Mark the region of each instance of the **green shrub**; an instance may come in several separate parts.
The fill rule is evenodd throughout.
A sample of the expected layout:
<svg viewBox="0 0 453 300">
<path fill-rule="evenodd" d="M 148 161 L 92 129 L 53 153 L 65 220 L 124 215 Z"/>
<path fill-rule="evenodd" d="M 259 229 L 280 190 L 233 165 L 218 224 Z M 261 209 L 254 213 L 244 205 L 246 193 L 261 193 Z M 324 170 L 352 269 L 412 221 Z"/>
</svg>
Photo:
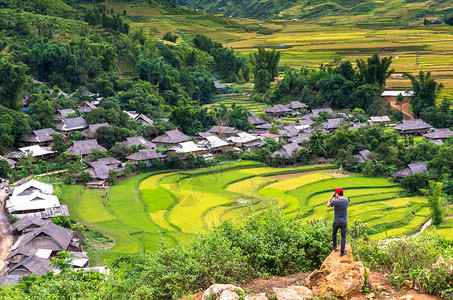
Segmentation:
<svg viewBox="0 0 453 300">
<path fill-rule="evenodd" d="M 382 271 L 390 274 L 390 281 L 400 287 L 405 280 L 410 280 L 415 282 L 419 286 L 422 291 L 444 297 L 450 293 L 453 288 L 453 283 L 451 272 L 447 266 L 453 264 L 453 243 L 448 241 L 443 237 L 434 231 L 426 231 L 416 237 L 396 239 L 384 245 L 378 245 L 377 241 L 359 242 L 354 245 L 357 254 L 367 267 L 374 271 Z M 446 263 L 437 263 L 441 257 Z"/>
</svg>

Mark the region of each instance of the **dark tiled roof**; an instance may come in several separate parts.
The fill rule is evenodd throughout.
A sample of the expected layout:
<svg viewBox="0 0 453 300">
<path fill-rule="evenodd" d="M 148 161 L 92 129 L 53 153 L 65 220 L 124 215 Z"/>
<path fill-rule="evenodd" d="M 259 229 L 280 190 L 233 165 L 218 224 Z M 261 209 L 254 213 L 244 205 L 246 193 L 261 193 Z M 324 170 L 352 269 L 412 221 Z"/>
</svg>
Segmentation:
<svg viewBox="0 0 453 300">
<path fill-rule="evenodd" d="M 368 150 L 366 149 L 361 151 L 357 154 L 353 156 L 357 158 L 359 159 L 359 162 L 363 162 L 371 158 L 371 152 Z"/>
<path fill-rule="evenodd" d="M 64 228 L 60 226 L 56 225 L 50 221 L 47 221 L 43 226 L 27 233 L 18 240 L 14 250 L 25 246 L 29 246 L 35 248 L 42 249 L 46 249 L 50 250 L 55 251 L 67 250 L 72 239 L 74 234 L 74 231 Z"/>
<path fill-rule="evenodd" d="M 22 255 L 26 257 L 28 257 L 32 256 L 36 253 L 38 249 L 27 246 L 25 246 L 20 248 L 19 248 L 12 251 L 5 259 L 5 260 L 9 260 L 15 256 L 18 255 Z"/>
<path fill-rule="evenodd" d="M 294 152 L 294 151 L 298 151 L 303 148 L 302 147 L 295 143 L 290 143 L 283 146 L 283 147 L 272 154 L 271 157 L 273 157 L 277 154 L 280 154 L 281 157 L 285 159 L 290 159 Z"/>
<path fill-rule="evenodd" d="M 326 129 L 335 129 L 343 125 L 344 120 L 341 118 L 336 118 L 332 119 L 327 119 L 326 122 L 323 123 L 323 127 Z"/>
<path fill-rule="evenodd" d="M 413 174 L 420 173 L 427 174 L 428 172 L 427 167 L 425 162 L 417 162 L 419 163 L 415 163 L 409 164 L 407 168 L 400 170 L 391 175 L 391 176 L 400 178 L 404 178 L 408 176 Z"/>
<path fill-rule="evenodd" d="M 233 127 L 221 126 L 213 126 L 210 130 L 209 128 L 209 132 L 214 133 L 220 133 L 221 130 L 223 134 L 233 134 L 238 132 L 238 130 Z"/>
<path fill-rule="evenodd" d="M 305 141 L 309 141 L 310 133 L 299 133 L 298 135 L 288 140 L 290 141 L 288 142 L 300 144 Z"/>
<path fill-rule="evenodd" d="M 404 120 L 400 123 L 394 126 L 393 129 L 400 131 L 413 130 L 426 130 L 433 127 L 431 125 L 426 123 L 420 119 L 415 119 L 411 120 Z"/>
<path fill-rule="evenodd" d="M 0 160 L 2 160 L 2 159 L 7 161 L 10 167 L 12 167 L 17 164 L 16 161 L 13 160 L 6 157 L 4 157 L 0 155 Z"/>
<path fill-rule="evenodd" d="M 158 159 L 166 157 L 166 155 L 159 153 L 154 150 L 147 148 L 146 149 L 142 149 L 137 152 L 130 155 L 125 158 L 129 160 L 139 161 L 143 161 L 152 160 L 157 158 Z"/>
<path fill-rule="evenodd" d="M 452 131 L 448 128 L 441 128 L 437 129 L 433 129 L 435 130 L 422 135 L 426 138 L 434 140 L 437 139 L 446 139 L 451 136 L 453 136 L 453 131 Z"/>
<path fill-rule="evenodd" d="M 300 125 L 311 125 L 315 122 L 313 120 L 309 119 L 301 119 L 300 121 L 299 119 L 297 123 Z"/>
<path fill-rule="evenodd" d="M 12 268 L 9 273 L 13 275 L 26 275 L 27 271 L 33 274 L 40 276 L 50 271 L 55 270 L 57 270 L 55 268 L 50 266 L 50 260 L 33 255 L 29 257 L 23 261 L 19 263 Z"/>
<path fill-rule="evenodd" d="M 19 275 L 12 275 L 8 274 L 6 275 L 1 275 L 0 278 L 0 286 L 5 286 L 14 285 L 19 283 L 20 279 L 23 276 Z"/>
<path fill-rule="evenodd" d="M 146 116 L 142 114 L 141 114 L 135 118 L 135 120 L 140 121 L 141 121 L 142 125 L 154 125 L 154 121 L 153 121 L 149 118 Z"/>
<path fill-rule="evenodd" d="M 149 148 L 153 149 L 157 146 L 153 143 L 147 140 L 143 137 L 142 136 L 138 136 L 136 137 L 129 137 L 126 139 L 127 140 L 120 143 L 130 147 L 134 145 L 142 145 Z"/>
<path fill-rule="evenodd" d="M 61 120 L 61 122 L 57 123 L 56 126 L 57 130 L 64 131 L 69 131 L 74 130 L 83 129 L 87 126 L 87 122 L 81 117 L 78 117 L 74 118 L 66 118 Z"/>
<path fill-rule="evenodd" d="M 330 108 L 325 108 L 321 109 L 313 109 L 311 113 L 305 114 L 307 115 L 302 116 L 302 119 L 310 119 L 312 117 L 316 118 L 319 117 L 319 113 L 324 112 L 328 114 L 329 115 L 335 115 L 334 111 Z"/>
<path fill-rule="evenodd" d="M 283 130 L 287 132 L 284 135 L 289 138 L 291 138 L 298 135 L 299 134 L 299 130 L 297 129 L 293 126 L 285 126 L 284 125 Z"/>
<path fill-rule="evenodd" d="M 269 113 L 282 113 L 289 112 L 292 110 L 288 108 L 281 104 L 277 104 L 264 110 L 264 112 Z"/>
<path fill-rule="evenodd" d="M 119 166 L 121 162 L 112 157 L 109 157 L 105 158 L 101 158 L 91 163 L 90 165 L 91 166 L 86 169 L 83 171 L 90 173 L 92 179 L 98 179 L 105 180 L 109 178 L 110 174 L 109 175 L 110 170 L 122 171 L 125 170 L 121 167 L 119 167 Z"/>
<path fill-rule="evenodd" d="M 152 140 L 152 142 L 156 143 L 175 144 L 182 142 L 183 142 L 190 139 L 191 138 L 178 130 L 174 130 L 168 131 L 163 134 L 164 135 L 159 136 Z"/>
<path fill-rule="evenodd" d="M 94 139 L 88 139 L 90 140 L 73 141 L 73 145 L 68 148 L 67 151 L 70 151 L 72 155 L 84 155 L 91 154 L 95 151 L 93 150 L 97 150 L 108 151 L 104 147 L 100 146 L 96 140 Z"/>
<path fill-rule="evenodd" d="M 290 102 L 291 103 L 284 105 L 287 107 L 291 109 L 297 109 L 308 108 L 308 105 L 304 103 L 302 103 L 299 101 L 294 101 Z"/>
<path fill-rule="evenodd" d="M 365 127 L 369 125 L 365 123 L 353 123 L 349 128 L 349 130 L 352 130 L 357 129 L 361 127 Z"/>
<path fill-rule="evenodd" d="M 252 116 L 247 118 L 249 119 L 248 120 L 250 124 L 254 125 L 258 125 L 266 123 L 267 122 L 263 120 L 257 116 Z"/>
<path fill-rule="evenodd" d="M 91 103 L 86 101 L 87 102 L 85 102 L 79 107 L 79 111 L 82 112 L 89 112 L 97 108 L 94 104 Z"/>
<path fill-rule="evenodd" d="M 44 128 L 46 129 L 34 130 L 32 134 L 22 139 L 22 141 L 32 143 L 36 143 L 52 141 L 53 139 L 52 134 L 56 134 L 57 132 L 51 128 Z"/>
<path fill-rule="evenodd" d="M 269 129 L 273 126 L 272 125 L 268 123 L 264 123 L 266 124 L 263 124 L 256 126 L 256 129 L 268 130 Z"/>
<path fill-rule="evenodd" d="M 59 109 L 58 112 L 59 115 L 64 118 L 68 116 L 69 114 L 73 114 L 76 112 L 72 109 L 71 108 L 67 109 Z"/>
<path fill-rule="evenodd" d="M 95 123 L 97 124 L 92 124 L 88 125 L 88 130 L 94 133 L 95 131 L 101 127 L 108 127 L 112 126 L 107 123 Z"/>
<path fill-rule="evenodd" d="M 16 230 L 21 231 L 26 228 L 32 225 L 35 225 L 42 226 L 46 221 L 43 220 L 38 218 L 34 218 L 27 215 L 27 216 L 24 217 L 18 220 L 14 223 L 11 226 L 12 230 Z"/>
</svg>

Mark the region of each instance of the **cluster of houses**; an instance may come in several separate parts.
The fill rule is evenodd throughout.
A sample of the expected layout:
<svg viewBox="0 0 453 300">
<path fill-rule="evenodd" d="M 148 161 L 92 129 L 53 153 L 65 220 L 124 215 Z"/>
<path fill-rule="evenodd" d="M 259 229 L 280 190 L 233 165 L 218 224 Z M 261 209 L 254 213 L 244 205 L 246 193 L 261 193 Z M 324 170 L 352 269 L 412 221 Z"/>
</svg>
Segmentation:
<svg viewBox="0 0 453 300">
<path fill-rule="evenodd" d="M 11 214 L 20 218 L 10 226 L 15 240 L 6 259 L 5 263 L 7 268 L 6 273 L 0 276 L 0 285 L 11 284 L 17 284 L 22 276 L 33 274 L 40 276 L 50 271 L 58 272 L 60 271 L 51 265 L 51 258 L 55 257 L 59 251 L 67 251 L 75 258 L 70 262 L 75 269 L 83 268 L 89 270 L 89 258 L 82 248 L 82 237 L 75 231 L 56 225 L 51 221 L 53 217 L 59 215 L 70 216 L 66 205 L 60 205 L 58 198 L 54 194 L 53 185 L 33 180 L 26 182 L 19 182 L 16 186 L 9 189 L 10 196 L 5 203 L 5 209 Z M 106 269 L 102 267 L 92 269 L 106 274 Z"/>
<path fill-rule="evenodd" d="M 300 150 L 316 130 L 320 130 L 325 133 L 331 133 L 341 126 L 348 125 L 350 130 L 370 125 L 384 123 L 389 125 L 391 121 L 388 116 L 376 116 L 363 123 L 349 122 L 350 117 L 342 113 L 336 113 L 330 108 L 312 109 L 306 104 L 295 100 L 285 105 L 279 104 L 274 105 L 264 110 L 268 118 L 263 118 L 252 112 L 248 120 L 255 128 L 252 132 L 244 132 L 231 127 L 223 126 L 214 126 L 206 132 L 200 132 L 194 137 L 188 136 L 176 129 L 168 131 L 161 135 L 149 141 L 140 136 L 128 138 L 120 143 L 129 146 L 140 146 L 140 150 L 126 157 L 127 162 L 135 164 L 142 163 L 149 165 L 156 159 L 164 161 L 169 153 L 183 158 L 190 153 L 196 156 L 201 154 L 206 161 L 212 159 L 214 155 L 224 152 L 226 148 L 235 151 L 251 151 L 265 145 L 265 139 L 282 139 L 287 143 L 270 157 L 278 155 L 284 160 L 290 160 L 294 152 Z M 95 131 L 102 127 L 111 126 L 107 123 L 89 124 L 72 109 L 61 109 L 55 116 L 55 129 L 47 128 L 33 131 L 30 135 L 23 138 L 22 142 L 28 145 L 2 157 L 14 168 L 17 160 L 24 155 L 30 155 L 39 159 L 52 159 L 55 155 L 50 146 L 53 141 L 52 134 L 59 133 L 66 135 L 78 131 L 82 133 L 84 140 L 74 141 L 67 150 L 74 156 L 78 155 L 82 157 L 92 154 L 99 150 L 108 151 L 95 140 Z M 392 127 L 402 135 L 423 135 L 435 143 L 440 144 L 453 133 L 448 129 L 436 129 L 421 120 L 404 120 Z M 113 158 L 103 158 L 92 162 L 84 171 L 90 173 L 91 179 L 86 185 L 93 187 L 104 187 L 108 180 L 110 171 L 122 172 L 126 163 Z M 93 101 L 82 103 L 79 108 L 79 112 L 88 112 L 96 108 L 102 100 L 98 95 L 86 91 Z M 291 124 L 280 123 L 278 127 L 279 134 L 270 133 L 269 130 L 276 126 L 262 119 L 282 119 L 285 117 L 297 117 L 298 120 Z M 155 125 L 154 121 L 145 116 L 134 111 L 125 111 L 131 120 L 136 120 L 147 125 Z M 401 94 L 407 99 L 413 96 L 413 92 L 386 91 L 381 96 L 387 100 L 391 100 Z M 326 121 L 320 124 L 316 121 L 322 115 Z M 167 151 L 163 152 L 157 151 L 158 146 L 163 146 Z M 217 90 L 224 90 L 227 88 L 218 84 Z M 62 91 L 58 92 L 65 97 L 71 97 Z"/>
</svg>

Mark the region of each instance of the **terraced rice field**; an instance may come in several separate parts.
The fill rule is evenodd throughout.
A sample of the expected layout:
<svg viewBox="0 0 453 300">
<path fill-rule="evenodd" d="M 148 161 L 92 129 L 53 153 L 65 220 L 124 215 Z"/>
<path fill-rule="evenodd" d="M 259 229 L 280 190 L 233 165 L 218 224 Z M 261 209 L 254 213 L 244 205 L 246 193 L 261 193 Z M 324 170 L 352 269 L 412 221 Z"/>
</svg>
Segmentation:
<svg viewBox="0 0 453 300">
<path fill-rule="evenodd" d="M 359 219 L 372 228 L 372 238 L 382 238 L 413 233 L 428 218 L 429 210 L 426 206 L 426 199 L 422 197 L 403 197 L 399 186 L 385 179 L 357 177 L 347 173 L 340 174 L 334 165 L 316 165 L 291 168 L 275 168 L 267 167 L 255 162 L 243 162 L 215 166 L 217 167 L 187 171 L 141 174 L 122 181 L 108 191 L 88 190 L 81 186 L 62 186 L 60 194 L 61 202 L 68 205 L 72 217 L 91 227 L 97 228 L 116 240 L 113 248 L 95 253 L 94 265 L 112 262 L 118 255 L 140 253 L 146 250 L 153 251 L 163 242 L 172 245 L 189 240 L 194 233 L 206 232 L 213 226 L 228 220 L 238 222 L 246 215 L 259 213 L 271 204 L 283 209 L 288 217 L 333 219 L 333 210 L 326 208 L 326 203 L 333 189 L 340 187 L 345 190 L 345 195 L 350 198 L 349 220 Z M 440 232 L 448 236 L 450 228 L 447 224 Z"/>
</svg>

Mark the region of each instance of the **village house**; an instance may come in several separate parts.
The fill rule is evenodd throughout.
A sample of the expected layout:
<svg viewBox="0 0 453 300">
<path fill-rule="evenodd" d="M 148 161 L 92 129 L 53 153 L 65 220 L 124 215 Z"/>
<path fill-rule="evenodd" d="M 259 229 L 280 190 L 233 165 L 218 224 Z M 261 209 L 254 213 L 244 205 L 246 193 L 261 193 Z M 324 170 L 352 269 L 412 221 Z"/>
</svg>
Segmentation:
<svg viewBox="0 0 453 300">
<path fill-rule="evenodd" d="M 31 255 L 13 266 L 9 268 L 8 275 L 15 275 L 20 276 L 34 274 L 38 276 L 41 276 L 46 273 L 56 270 L 56 268 L 51 266 L 51 262 L 48 258 L 44 258 L 37 255 Z"/>
<path fill-rule="evenodd" d="M 89 167 L 84 170 L 84 172 L 88 172 L 91 176 L 91 179 L 85 185 L 96 188 L 103 188 L 106 184 L 110 177 L 110 171 L 122 172 L 125 170 L 122 166 L 120 161 L 112 157 L 106 157 L 104 158 L 100 158 L 93 162 L 91 162 Z"/>
<path fill-rule="evenodd" d="M 280 118 L 281 117 L 283 117 L 291 112 L 291 109 L 281 104 L 277 104 L 265 109 L 264 110 L 264 111 L 267 115 Z"/>
<path fill-rule="evenodd" d="M 334 131 L 345 123 L 343 118 L 334 118 L 332 119 L 327 119 L 322 125 L 325 130 L 329 133 L 333 132 Z"/>
<path fill-rule="evenodd" d="M 203 140 L 198 143 L 201 147 L 206 147 L 211 154 L 217 154 L 222 152 L 222 150 L 230 147 L 230 145 L 227 141 L 223 140 L 218 137 L 214 135 L 210 136 L 208 136 Z"/>
<path fill-rule="evenodd" d="M 5 158 L 12 159 L 18 159 L 22 157 L 23 156 L 30 156 L 39 159 L 47 160 L 52 158 L 56 156 L 55 155 L 54 151 L 52 151 L 50 147 L 45 147 L 37 145 L 33 145 L 33 146 L 18 148 L 18 151 L 15 151 L 8 154 L 4 156 Z"/>
<path fill-rule="evenodd" d="M 208 132 L 201 132 L 197 133 L 197 135 L 195 137 L 196 140 L 201 141 L 205 139 L 205 138 L 210 136 L 214 136 L 211 132 L 207 131 Z"/>
<path fill-rule="evenodd" d="M 8 199 L 5 206 L 9 213 L 14 214 L 26 214 L 39 212 L 43 211 L 47 208 L 52 207 L 56 207 L 60 206 L 60 204 L 57 196 L 48 194 L 44 194 L 39 191 L 35 191 L 28 195 L 14 196 Z"/>
<path fill-rule="evenodd" d="M 11 227 L 13 234 L 13 235 L 17 235 L 24 234 L 30 231 L 40 227 L 45 224 L 45 220 L 30 215 L 26 215 L 18 220 L 12 224 L 11 223 Z"/>
<path fill-rule="evenodd" d="M 61 90 L 60 89 L 56 95 L 57 97 L 62 96 L 67 99 L 69 98 L 69 95 L 68 94 Z M 52 88 L 51 90 L 48 90 L 48 92 L 50 95 L 54 95 L 54 91 L 55 92 Z"/>
<path fill-rule="evenodd" d="M 135 120 L 139 115 L 140 114 L 136 113 L 136 111 L 122 111 L 124 112 L 128 115 L 131 120 Z"/>
<path fill-rule="evenodd" d="M 142 125 L 154 125 L 155 123 L 155 122 L 146 116 L 142 114 L 140 114 L 133 120 L 140 121 Z"/>
<path fill-rule="evenodd" d="M 58 120 L 60 120 L 68 117 L 68 116 L 76 113 L 73 109 L 69 108 L 70 109 L 61 109 L 57 110 L 57 114 L 55 115 L 55 119 Z"/>
<path fill-rule="evenodd" d="M 360 163 L 362 163 L 366 161 L 367 160 L 374 159 L 375 157 L 369 150 L 365 149 L 366 150 L 359 151 L 359 153 L 353 156 L 356 158 L 357 158 Z"/>
<path fill-rule="evenodd" d="M 46 146 L 50 145 L 53 141 L 53 137 L 52 136 L 53 134 L 57 134 L 57 132 L 51 128 L 46 128 L 44 129 L 34 130 L 31 134 L 25 137 L 20 141 L 24 142 L 26 144 L 32 144 L 37 145 Z"/>
<path fill-rule="evenodd" d="M 302 119 L 307 120 L 311 120 L 319 117 L 319 113 L 325 113 L 331 118 L 335 116 L 336 115 L 334 111 L 330 108 L 324 108 L 322 109 L 314 109 L 309 113 L 302 116 Z"/>
<path fill-rule="evenodd" d="M 260 117 L 256 116 L 250 116 L 249 118 L 248 116 L 248 121 L 251 125 L 256 126 L 261 125 L 266 123 L 266 121 L 262 120 Z"/>
<path fill-rule="evenodd" d="M 256 134 L 264 133 L 268 131 L 271 127 L 272 129 L 272 125 L 268 123 L 264 123 L 266 124 L 261 124 L 257 126 L 256 127 L 253 132 Z"/>
<path fill-rule="evenodd" d="M 278 154 L 279 154 L 281 158 L 287 161 L 287 160 L 291 160 L 297 153 L 299 151 L 303 148 L 302 147 L 296 143 L 290 143 L 285 145 L 284 145 L 278 150 L 271 154 L 271 158 L 273 158 Z"/>
<path fill-rule="evenodd" d="M 108 127 L 112 126 L 107 123 L 98 123 L 96 124 L 92 124 L 88 125 L 88 128 L 82 132 L 82 136 L 87 139 L 91 139 L 95 138 L 95 133 L 98 128 L 104 127 Z"/>
<path fill-rule="evenodd" d="M 403 135 L 422 135 L 428 132 L 432 129 L 431 125 L 426 123 L 420 119 L 414 119 L 412 120 L 404 120 L 400 123 L 392 127 L 394 129 L 400 134 Z"/>
<path fill-rule="evenodd" d="M 99 145 L 96 139 L 86 139 L 88 140 L 74 141 L 73 140 L 73 144 L 65 151 L 70 151 L 73 156 L 78 155 L 87 155 L 95 153 L 97 151 L 107 151 L 107 149 Z"/>
<path fill-rule="evenodd" d="M 426 139 L 428 139 L 437 144 L 443 144 L 444 141 L 450 137 L 453 136 L 453 131 L 452 131 L 448 128 L 441 128 L 437 129 L 434 129 L 434 130 L 423 135 Z"/>
<path fill-rule="evenodd" d="M 173 146 L 179 143 L 186 141 L 190 139 L 191 138 L 180 131 L 176 129 L 174 130 L 166 131 L 165 133 L 159 136 L 152 140 L 152 142 L 156 144 L 158 146 L 162 146 L 168 148 Z"/>
<path fill-rule="evenodd" d="M 227 138 L 232 136 L 239 132 L 240 131 L 233 127 L 221 126 L 212 126 L 208 131 L 216 135 L 220 138 Z"/>
<path fill-rule="evenodd" d="M 29 195 L 37 191 L 41 192 L 41 193 L 50 195 L 53 194 L 54 190 L 53 185 L 51 184 L 41 182 L 34 179 L 32 179 L 14 187 L 12 191 L 12 197 L 16 196 L 20 196 Z"/>
<path fill-rule="evenodd" d="M 264 141 L 258 136 L 249 134 L 245 132 L 239 132 L 236 136 L 232 136 L 226 139 L 228 141 L 232 144 L 232 146 L 236 147 L 244 151 L 252 151 L 261 147 L 264 143 Z"/>
<path fill-rule="evenodd" d="M 354 130 L 359 128 L 368 126 L 368 124 L 366 123 L 354 123 L 347 129 L 350 130 Z"/>
<path fill-rule="evenodd" d="M 147 140 L 142 136 L 138 136 L 134 137 L 129 137 L 124 141 L 120 143 L 129 147 L 134 146 L 134 145 L 137 146 L 141 145 L 147 148 L 154 149 L 156 148 L 156 144 L 153 143 Z"/>
<path fill-rule="evenodd" d="M 279 140 L 279 138 L 280 136 L 276 134 L 271 134 L 273 133 L 265 132 L 267 133 L 262 133 L 258 135 L 264 139 L 265 138 L 269 138 L 275 140 L 277 143 Z"/>
<path fill-rule="evenodd" d="M 404 178 L 413 174 L 419 173 L 426 174 L 428 173 L 427 166 L 425 162 L 418 162 L 416 163 L 408 164 L 408 167 L 398 171 L 392 174 L 391 176 L 394 177 L 397 182 Z"/>
<path fill-rule="evenodd" d="M 79 112 L 84 113 L 86 113 L 91 111 L 97 108 L 95 105 L 90 102 L 87 101 L 83 103 L 79 106 Z"/>
<path fill-rule="evenodd" d="M 130 164 L 131 163 L 137 164 L 140 162 L 147 164 L 151 164 L 154 159 L 157 159 L 161 161 L 166 157 L 166 155 L 162 153 L 156 152 L 156 150 L 148 148 L 144 149 L 140 149 L 139 151 L 128 156 L 126 158 Z"/>
<path fill-rule="evenodd" d="M 309 141 L 309 137 L 310 137 L 312 133 L 299 133 L 298 135 L 291 138 L 289 140 L 290 143 L 294 143 L 301 144 Z"/>
<path fill-rule="evenodd" d="M 6 157 L 4 157 L 0 155 L 0 160 L 5 160 L 9 165 L 11 169 L 14 169 L 17 163 L 17 162 L 13 160 Z"/>
<path fill-rule="evenodd" d="M 407 100 L 409 100 L 416 94 L 412 91 L 384 91 L 381 95 L 382 98 L 388 101 L 396 101 L 396 98 L 401 94 L 404 98 L 405 102 Z"/>
<path fill-rule="evenodd" d="M 222 84 L 216 81 L 214 84 L 217 92 L 217 94 L 223 94 L 228 93 L 228 86 Z"/>
<path fill-rule="evenodd" d="M 81 131 L 86 128 L 88 124 L 87 123 L 83 118 L 84 117 L 77 117 L 73 118 L 65 118 L 61 119 L 59 123 L 56 124 L 56 128 L 59 132 L 67 134 L 72 133 L 76 131 Z"/>
<path fill-rule="evenodd" d="M 388 116 L 373 116 L 375 117 L 370 117 L 369 124 L 372 125 L 380 124 L 381 123 L 388 124 L 392 121 L 391 120 Z"/>
<path fill-rule="evenodd" d="M 192 141 L 187 141 L 189 142 L 185 142 L 179 143 L 168 150 L 170 154 L 172 154 L 176 155 L 180 157 L 184 157 L 190 153 L 191 153 L 195 156 L 196 156 L 208 153 L 208 148 L 204 146 L 196 144 Z"/>
<path fill-rule="evenodd" d="M 309 110 L 309 106 L 306 104 L 299 101 L 293 101 L 288 104 L 284 105 L 285 107 L 289 108 L 294 112 L 292 113 L 299 114 L 303 110 Z"/>
</svg>

